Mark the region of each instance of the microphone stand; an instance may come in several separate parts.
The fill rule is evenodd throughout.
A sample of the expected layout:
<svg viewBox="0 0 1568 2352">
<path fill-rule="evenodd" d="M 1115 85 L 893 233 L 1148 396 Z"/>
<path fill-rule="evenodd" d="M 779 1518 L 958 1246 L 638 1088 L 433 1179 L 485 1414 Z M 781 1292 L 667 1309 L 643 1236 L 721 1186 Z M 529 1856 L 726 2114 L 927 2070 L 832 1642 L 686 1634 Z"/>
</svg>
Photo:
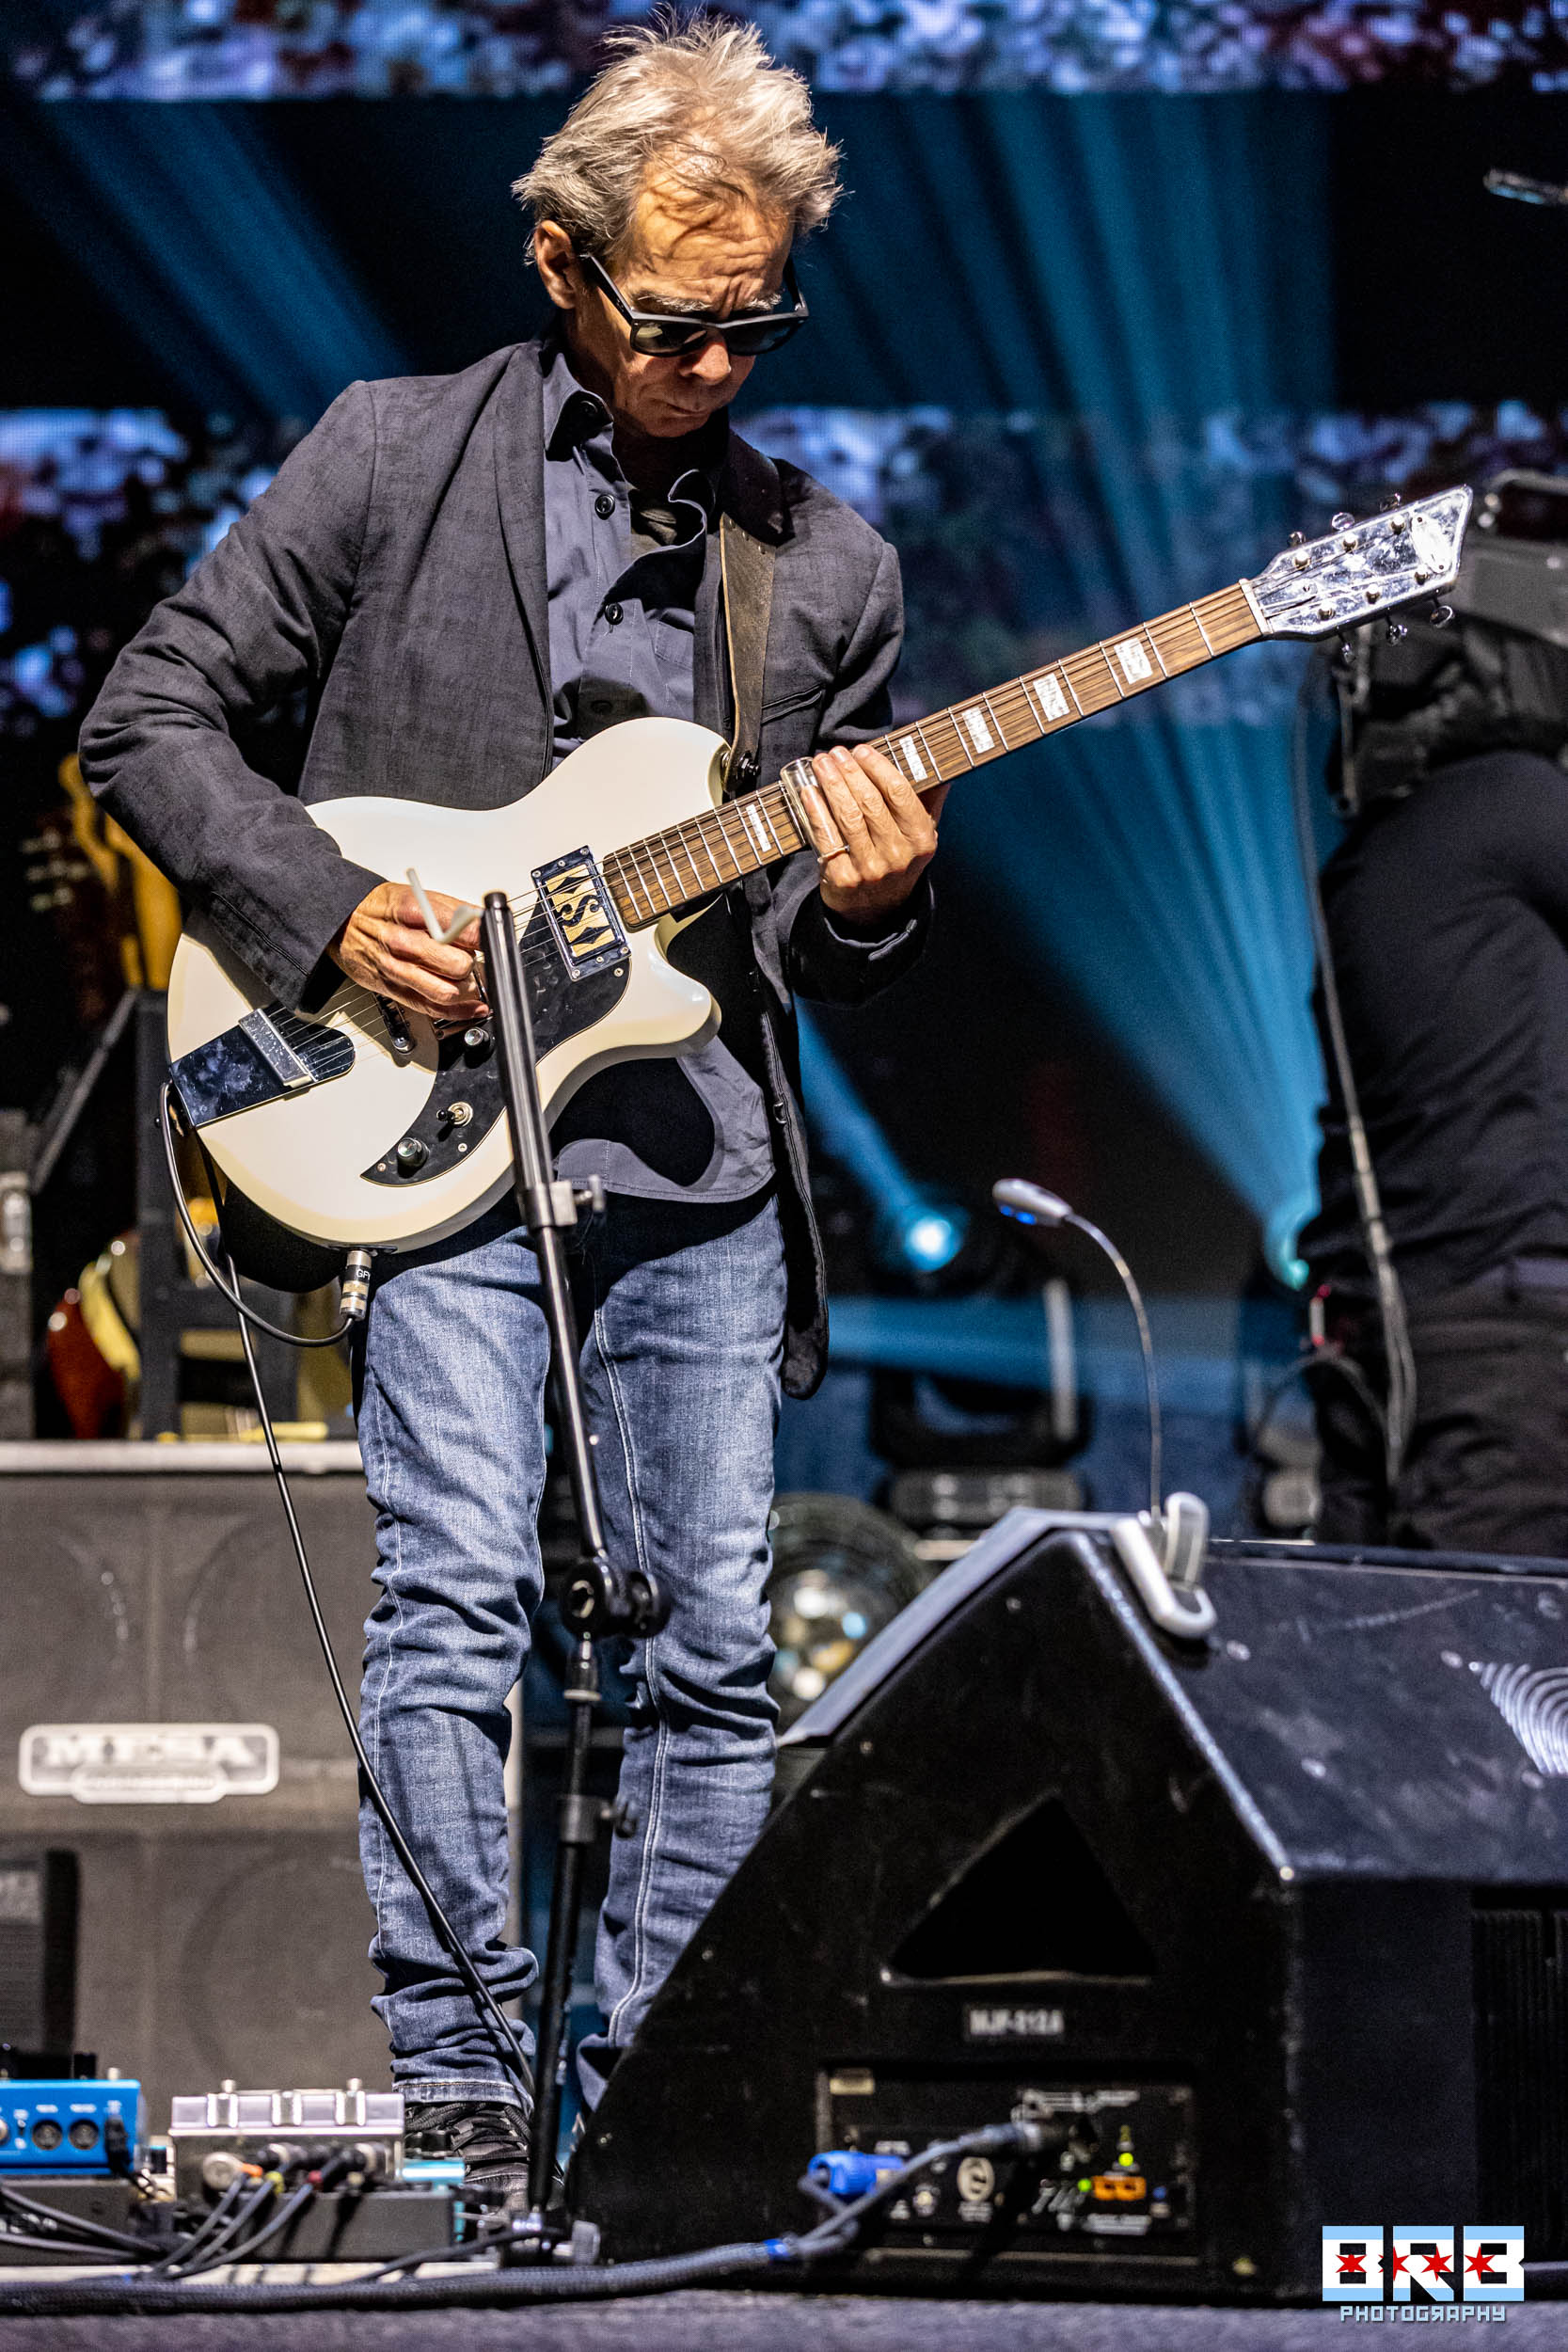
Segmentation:
<svg viewBox="0 0 1568 2352">
<path fill-rule="evenodd" d="M 579 1375 L 578 1344 L 563 1237 L 577 1228 L 580 1210 L 603 1207 L 603 1186 L 597 1180 L 581 1187 L 555 1178 L 539 1087 L 532 1023 L 513 916 L 505 894 L 492 891 L 484 898 L 482 930 L 487 992 L 510 1128 L 516 1201 L 536 1255 L 551 1343 L 557 1435 L 564 1455 L 580 1538 L 580 1553 L 562 1602 L 562 1617 L 577 1639 L 564 1687 L 569 1724 L 537 2042 L 537 2077 L 529 2174 L 530 2210 L 516 2235 L 542 2257 L 570 2233 L 554 2176 L 566 2058 L 566 2020 L 579 1929 L 585 1861 L 603 1825 L 627 1835 L 634 1824 L 623 1807 L 604 1805 L 587 1793 L 592 1734 L 600 1691 L 595 1641 L 617 1633 L 643 1639 L 665 1623 L 669 1610 L 651 1576 L 619 1568 L 608 1555 Z"/>
</svg>

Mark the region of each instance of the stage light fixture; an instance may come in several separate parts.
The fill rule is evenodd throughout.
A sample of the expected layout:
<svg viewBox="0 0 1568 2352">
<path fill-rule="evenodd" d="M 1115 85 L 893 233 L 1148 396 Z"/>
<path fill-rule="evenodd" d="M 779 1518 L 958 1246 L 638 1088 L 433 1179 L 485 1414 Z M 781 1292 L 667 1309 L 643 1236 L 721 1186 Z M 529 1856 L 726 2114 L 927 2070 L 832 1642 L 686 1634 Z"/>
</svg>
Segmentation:
<svg viewBox="0 0 1568 2352">
<path fill-rule="evenodd" d="M 956 1266 L 972 1233 L 968 1211 L 924 1189 L 909 1173 L 851 1084 L 812 1018 L 802 1007 L 799 1023 L 806 1112 L 823 1146 L 850 1172 L 876 1211 L 876 1252 L 891 1273 L 925 1279 L 944 1275 Z"/>
<path fill-rule="evenodd" d="M 919 1274 L 940 1273 L 956 1260 L 963 1247 L 970 1227 L 967 1213 L 956 1206 L 928 1203 L 907 1208 L 898 1217 L 895 1230 L 898 1249 L 905 1262 Z"/>
<path fill-rule="evenodd" d="M 888 1515 L 851 1499 L 832 1494 L 802 1493 L 777 1497 L 769 1521 L 772 1566 L 767 1589 L 775 1658 L 768 1683 L 785 1726 L 814 1702 L 871 1639 L 911 1601 L 934 1573 L 907 1530 Z"/>
</svg>

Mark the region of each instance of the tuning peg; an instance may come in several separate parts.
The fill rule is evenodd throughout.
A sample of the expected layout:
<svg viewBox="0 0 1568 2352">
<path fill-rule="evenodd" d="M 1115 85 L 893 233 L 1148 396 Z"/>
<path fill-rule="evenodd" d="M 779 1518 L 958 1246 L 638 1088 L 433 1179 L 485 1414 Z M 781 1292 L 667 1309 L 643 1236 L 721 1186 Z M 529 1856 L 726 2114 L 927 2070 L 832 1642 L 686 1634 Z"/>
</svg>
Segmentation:
<svg viewBox="0 0 1568 2352">
<path fill-rule="evenodd" d="M 1391 491 L 1380 501 L 1380 511 L 1390 512 L 1402 505 L 1402 495 L 1397 491 Z"/>
<path fill-rule="evenodd" d="M 1299 547 L 1305 544 L 1305 533 L 1298 530 L 1291 532 L 1289 538 L 1289 545 L 1293 548 Z"/>
<path fill-rule="evenodd" d="M 1434 628 L 1440 628 L 1449 625 L 1454 617 L 1453 607 L 1440 602 L 1435 602 L 1426 616 L 1429 625 Z"/>
<path fill-rule="evenodd" d="M 1409 633 L 1406 625 L 1390 615 L 1386 624 L 1386 642 L 1392 644 L 1402 642 Z"/>
<path fill-rule="evenodd" d="M 1347 511 L 1339 511 L 1331 517 L 1332 528 L 1337 531 L 1343 531 L 1352 527 L 1355 519 L 1354 516 Z"/>
</svg>

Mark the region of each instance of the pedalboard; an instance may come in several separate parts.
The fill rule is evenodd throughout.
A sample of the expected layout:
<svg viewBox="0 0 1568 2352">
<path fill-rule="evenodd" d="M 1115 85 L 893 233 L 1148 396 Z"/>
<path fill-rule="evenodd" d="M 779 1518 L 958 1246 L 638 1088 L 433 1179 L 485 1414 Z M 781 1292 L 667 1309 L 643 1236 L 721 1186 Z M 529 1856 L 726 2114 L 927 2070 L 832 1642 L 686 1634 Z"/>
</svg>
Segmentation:
<svg viewBox="0 0 1568 2352">
<path fill-rule="evenodd" d="M 356 2080 L 342 2089 L 238 2090 L 230 2083 L 214 2092 L 174 2097 L 168 2140 L 176 2195 L 191 2201 L 221 2196 L 245 2166 L 286 2167 L 304 2162 L 317 2166 L 346 2152 L 354 2156 L 356 2170 L 379 2185 L 399 2180 L 403 2171 L 404 2104 L 401 2091 L 367 2091 Z"/>
<path fill-rule="evenodd" d="M 356 2080 L 341 2089 L 241 2090 L 234 2086 L 173 2100 L 166 2191 L 159 2195 L 143 2165 L 153 2166 L 162 2151 L 144 2150 L 140 2084 L 89 2073 L 96 2061 L 55 2053 L 58 2074 L 43 2074 L 39 2057 L 0 2053 L 0 2187 L 8 2185 L 49 2217 L 28 2227 L 28 2207 L 0 2212 L 0 2268 L 46 2265 L 76 2260 L 69 2224 L 81 2219 L 147 2241 L 149 2252 L 174 2252 L 230 2188 L 246 2194 L 268 2175 L 281 2176 L 280 2199 L 308 2180 L 314 2190 L 266 2247 L 266 2263 L 381 2263 L 457 2242 L 465 2218 L 459 2184 L 404 2178 L 404 2102 L 401 2091 L 368 2091 Z M 15 2057 L 15 2077 L 5 2071 L 5 2057 Z"/>
<path fill-rule="evenodd" d="M 373 2185 L 363 2192 L 327 2191 L 315 2198 L 267 2245 L 266 2263 L 382 2263 L 458 2241 L 459 2200 L 454 2189 L 430 2186 Z M 173 2201 L 143 2199 L 130 2181 L 32 2172 L 3 2179 L 57 2217 L 68 2239 L 71 2221 L 94 2224 L 145 2239 L 150 2253 L 175 2253 L 190 2223 L 191 2208 Z M 0 2271 L 71 2264 L 77 2257 L 69 2243 L 55 2247 L 41 2243 L 25 2211 L 0 2217 Z"/>
<path fill-rule="evenodd" d="M 958 2250 L 1000 2234 L 1018 2251 L 1182 2255 L 1192 2250 L 1195 2226 L 1196 2138 L 1192 2090 L 1182 2085 L 1064 2083 L 908 2073 L 844 2065 L 819 2077 L 819 2105 L 832 2148 L 910 2158 L 932 2145 L 990 2125 L 1025 2120 L 1052 2127 L 1052 2153 L 1027 2160 L 964 2157 L 923 2176 L 908 2197 L 891 2205 L 884 2243 L 890 2248 Z"/>
<path fill-rule="evenodd" d="M 11 2079 L 0 2075 L 0 2179 L 23 2174 L 110 2176 L 128 2173 L 136 2167 L 145 2139 L 143 2103 L 140 2083 L 118 2077 L 89 2078 L 66 2076 Z"/>
</svg>

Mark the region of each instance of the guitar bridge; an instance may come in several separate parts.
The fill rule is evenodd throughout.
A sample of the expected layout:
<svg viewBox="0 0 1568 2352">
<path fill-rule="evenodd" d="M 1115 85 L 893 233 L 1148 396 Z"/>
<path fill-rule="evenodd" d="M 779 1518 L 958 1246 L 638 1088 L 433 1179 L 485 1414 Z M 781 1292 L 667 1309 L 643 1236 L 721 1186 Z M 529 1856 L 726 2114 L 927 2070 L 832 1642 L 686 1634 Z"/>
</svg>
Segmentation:
<svg viewBox="0 0 1568 2352">
<path fill-rule="evenodd" d="M 626 957 L 626 936 L 590 850 L 585 846 L 534 869 L 532 877 L 570 978 L 578 981 L 594 976 Z"/>
<path fill-rule="evenodd" d="M 327 1025 L 309 1022 L 275 1003 L 246 1015 L 239 1024 L 172 1062 L 170 1077 L 190 1125 L 198 1128 L 347 1073 L 356 1057 L 353 1040 Z"/>
</svg>

